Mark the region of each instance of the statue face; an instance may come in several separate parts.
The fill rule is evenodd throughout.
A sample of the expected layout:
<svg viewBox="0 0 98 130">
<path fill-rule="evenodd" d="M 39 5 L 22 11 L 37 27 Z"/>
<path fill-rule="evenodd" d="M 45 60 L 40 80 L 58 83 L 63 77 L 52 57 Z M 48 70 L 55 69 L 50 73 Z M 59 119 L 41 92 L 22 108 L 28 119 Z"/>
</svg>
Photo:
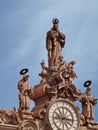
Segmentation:
<svg viewBox="0 0 98 130">
<path fill-rule="evenodd" d="M 88 94 L 91 90 L 91 87 L 90 86 L 86 88 L 88 89 L 86 90 Z"/>
<path fill-rule="evenodd" d="M 53 30 L 54 28 L 57 32 L 58 30 L 58 24 L 54 24 L 53 26 Z"/>
<path fill-rule="evenodd" d="M 26 81 L 29 79 L 29 75 L 25 75 L 24 77 L 23 75 L 23 80 Z"/>
</svg>

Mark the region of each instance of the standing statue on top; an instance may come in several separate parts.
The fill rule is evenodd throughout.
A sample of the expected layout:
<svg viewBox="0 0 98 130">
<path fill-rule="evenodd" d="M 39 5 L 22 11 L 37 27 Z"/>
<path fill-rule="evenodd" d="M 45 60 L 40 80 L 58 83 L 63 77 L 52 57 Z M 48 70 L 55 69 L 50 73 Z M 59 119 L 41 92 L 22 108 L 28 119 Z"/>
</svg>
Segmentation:
<svg viewBox="0 0 98 130">
<path fill-rule="evenodd" d="M 85 122 L 86 124 L 90 124 L 95 125 L 96 123 L 94 121 L 94 107 L 97 103 L 97 101 L 98 99 L 95 99 L 93 95 L 91 93 L 91 81 L 89 80 L 84 83 L 84 87 L 86 87 L 86 92 L 82 94 L 81 93 L 80 99 L 79 99 L 82 104 L 82 115 L 84 116 Z"/>
<path fill-rule="evenodd" d="M 59 20 L 57 19 L 53 19 L 53 26 L 49 32 L 47 33 L 46 42 L 46 47 L 48 51 L 48 63 L 50 68 L 53 67 L 54 68 L 59 66 L 59 62 L 58 64 L 59 58 L 63 55 L 61 53 L 63 46 L 64 48 L 65 42 L 65 35 L 58 30 L 58 28 Z"/>
<path fill-rule="evenodd" d="M 23 110 L 23 111 L 28 110 L 30 106 L 29 103 L 29 99 L 28 92 L 30 88 L 27 82 L 27 81 L 29 77 L 29 75 L 27 75 L 23 76 L 23 77 L 18 83 L 18 89 L 20 93 L 19 94 L 19 99 L 20 103 L 19 104 L 19 108 Z"/>
<path fill-rule="evenodd" d="M 19 109 L 23 111 L 27 111 L 30 107 L 29 100 L 31 92 L 32 94 L 33 92 L 33 91 L 31 87 L 29 85 L 27 81 L 28 81 L 29 77 L 30 76 L 26 74 L 28 71 L 28 69 L 24 69 L 20 71 L 20 74 L 24 76 L 23 77 L 18 83 L 19 97 Z"/>
</svg>

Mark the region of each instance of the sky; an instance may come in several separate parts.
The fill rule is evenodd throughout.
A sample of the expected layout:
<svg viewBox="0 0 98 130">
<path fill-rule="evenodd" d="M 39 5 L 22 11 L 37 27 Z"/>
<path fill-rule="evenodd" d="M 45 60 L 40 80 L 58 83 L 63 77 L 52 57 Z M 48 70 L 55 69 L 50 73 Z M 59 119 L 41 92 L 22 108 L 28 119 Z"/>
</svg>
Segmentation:
<svg viewBox="0 0 98 130">
<path fill-rule="evenodd" d="M 60 22 L 59 23 L 59 30 L 66 35 L 66 42 L 65 46 L 62 51 L 62 55 L 67 63 L 73 60 L 77 62 L 74 68 L 77 74 L 78 78 L 74 80 L 74 83 L 77 88 L 83 92 L 85 92 L 83 85 L 86 80 L 92 80 L 92 93 L 96 99 L 98 96 L 98 79 L 97 81 L 98 75 L 98 37 L 98 0 L 0 0 L 0 75 L 1 73 L 0 80 L 0 109 L 5 108 L 12 110 L 15 105 L 18 109 L 18 97 L 17 82 L 23 77 L 19 73 L 22 68 L 28 68 L 30 77 L 28 82 L 31 87 L 40 83 L 41 78 L 37 75 L 41 72 L 41 68 L 40 64 L 43 59 L 47 66 L 47 62 L 48 56 L 47 58 L 46 41 L 46 33 L 51 29 L 52 25 L 52 21 L 54 18 L 58 18 Z M 95 115 L 98 115 L 98 103 L 95 107 Z M 32 100 L 31 102 L 31 108 L 35 105 Z M 98 121 L 98 116 L 95 116 L 95 120 Z"/>
</svg>

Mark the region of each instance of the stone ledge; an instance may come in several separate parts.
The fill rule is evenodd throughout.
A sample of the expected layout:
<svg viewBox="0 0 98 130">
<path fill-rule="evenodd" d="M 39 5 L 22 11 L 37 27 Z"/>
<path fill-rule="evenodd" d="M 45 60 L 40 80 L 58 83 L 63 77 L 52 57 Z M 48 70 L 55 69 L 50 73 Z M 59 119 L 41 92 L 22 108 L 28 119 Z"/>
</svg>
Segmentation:
<svg viewBox="0 0 98 130">
<path fill-rule="evenodd" d="M 20 126 L 14 125 L 4 124 L 0 124 L 0 130 L 18 130 L 18 127 Z"/>
<path fill-rule="evenodd" d="M 88 128 L 84 126 L 82 126 L 78 129 L 81 130 L 98 130 L 95 128 Z"/>
</svg>

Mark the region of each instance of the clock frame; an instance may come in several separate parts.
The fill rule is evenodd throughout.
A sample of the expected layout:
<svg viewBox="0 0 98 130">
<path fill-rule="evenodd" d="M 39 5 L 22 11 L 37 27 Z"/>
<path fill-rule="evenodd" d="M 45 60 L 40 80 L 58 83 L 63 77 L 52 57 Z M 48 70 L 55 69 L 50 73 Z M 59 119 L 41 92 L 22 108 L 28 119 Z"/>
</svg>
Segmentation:
<svg viewBox="0 0 98 130">
<path fill-rule="evenodd" d="M 48 107 L 47 109 L 47 113 L 46 118 L 47 118 L 47 122 L 51 130 L 78 130 L 80 122 L 79 117 L 78 111 L 74 104 L 71 101 L 63 99 L 58 99 L 56 100 L 51 102 Z"/>
</svg>

